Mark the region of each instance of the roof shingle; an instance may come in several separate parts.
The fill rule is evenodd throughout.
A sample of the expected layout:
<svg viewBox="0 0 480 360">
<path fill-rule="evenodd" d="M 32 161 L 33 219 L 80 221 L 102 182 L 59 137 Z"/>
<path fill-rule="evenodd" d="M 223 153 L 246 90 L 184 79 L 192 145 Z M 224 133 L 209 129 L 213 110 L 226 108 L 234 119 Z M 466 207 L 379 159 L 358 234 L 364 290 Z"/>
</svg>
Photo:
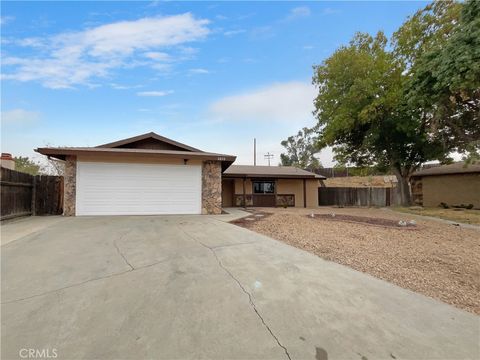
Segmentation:
<svg viewBox="0 0 480 360">
<path fill-rule="evenodd" d="M 236 176 L 247 177 L 262 177 L 266 178 L 270 177 L 301 178 L 308 178 L 325 179 L 325 177 L 296 167 L 290 166 L 262 166 L 240 165 L 232 165 L 225 170 L 224 175 L 232 177 Z"/>
<path fill-rule="evenodd" d="M 452 164 L 433 167 L 417 171 L 411 176 L 431 176 L 440 175 L 457 174 L 476 173 L 480 173 L 480 162 L 473 163 L 468 165 L 463 162 L 458 162 Z"/>
</svg>

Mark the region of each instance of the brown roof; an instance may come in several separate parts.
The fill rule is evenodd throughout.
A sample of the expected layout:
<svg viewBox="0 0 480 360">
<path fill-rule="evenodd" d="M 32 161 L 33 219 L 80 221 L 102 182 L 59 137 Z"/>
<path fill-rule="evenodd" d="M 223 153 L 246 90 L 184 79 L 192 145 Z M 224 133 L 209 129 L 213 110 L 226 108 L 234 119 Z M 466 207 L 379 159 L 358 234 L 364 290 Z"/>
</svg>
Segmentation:
<svg viewBox="0 0 480 360">
<path fill-rule="evenodd" d="M 308 178 L 325 179 L 325 177 L 296 167 L 290 166 L 261 166 L 239 165 L 232 165 L 226 169 L 223 176 L 230 177 L 272 178 Z"/>
<path fill-rule="evenodd" d="M 95 147 L 47 147 L 34 149 L 37 152 L 52 157 L 63 160 L 69 155 L 80 155 L 85 154 L 92 155 L 105 155 L 110 154 L 119 156 L 126 155 L 136 155 L 140 157 L 150 156 L 167 157 L 186 159 L 217 160 L 222 162 L 222 168 L 225 169 L 235 161 L 236 157 L 231 155 L 206 152 L 199 150 L 189 146 L 161 136 L 154 133 L 145 134 L 111 143 L 106 144 Z M 146 139 L 152 139 L 156 141 L 169 144 L 174 146 L 174 150 L 168 149 L 164 149 L 136 148 L 134 144 L 130 147 L 120 147 L 130 144 L 132 144 Z M 177 151 L 176 147 L 182 149 Z"/>
<path fill-rule="evenodd" d="M 468 165 L 463 162 L 458 162 L 452 164 L 433 167 L 417 171 L 411 176 L 431 176 L 440 175 L 457 174 L 476 173 L 480 173 L 480 162 L 473 163 Z"/>
<path fill-rule="evenodd" d="M 212 153 L 200 151 L 199 152 L 189 151 L 164 150 L 148 149 L 117 148 L 83 147 L 51 147 L 47 148 L 39 148 L 35 149 L 36 152 L 63 160 L 64 160 L 66 155 L 92 154 L 133 154 L 170 156 L 180 158 L 200 158 L 208 160 L 224 160 L 233 161 L 237 158 L 234 156 L 224 154 Z"/>
<path fill-rule="evenodd" d="M 152 139 L 169 144 L 188 151 L 203 152 L 200 150 L 187 145 L 159 135 L 153 132 L 149 132 L 144 134 L 132 137 L 101 145 L 95 146 L 98 148 L 114 148 L 126 145 L 143 140 L 148 139 Z"/>
</svg>

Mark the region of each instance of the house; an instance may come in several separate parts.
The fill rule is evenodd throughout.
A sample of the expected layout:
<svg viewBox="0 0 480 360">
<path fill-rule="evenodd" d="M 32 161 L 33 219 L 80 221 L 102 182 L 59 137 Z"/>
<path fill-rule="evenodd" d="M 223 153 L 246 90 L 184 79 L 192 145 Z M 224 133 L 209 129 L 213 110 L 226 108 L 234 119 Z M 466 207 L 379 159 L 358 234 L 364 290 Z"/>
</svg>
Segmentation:
<svg viewBox="0 0 480 360">
<path fill-rule="evenodd" d="M 65 161 L 64 190 L 64 215 L 139 215 L 162 214 L 220 214 L 223 206 L 303 206 L 318 206 L 318 182 L 321 176 L 293 167 L 255 167 L 231 166 L 237 157 L 230 155 L 206 152 L 161 136 L 152 132 L 134 137 L 94 147 L 45 147 L 34 150 L 46 156 Z"/>
<path fill-rule="evenodd" d="M 0 166 L 11 170 L 15 170 L 15 162 L 11 154 L 9 153 L 1 153 L 0 162 Z"/>
<path fill-rule="evenodd" d="M 468 164 L 461 162 L 448 165 L 428 168 L 415 172 L 410 179 L 411 184 L 413 200 L 415 204 L 427 207 L 438 207 L 442 202 L 451 206 L 472 204 L 476 208 L 480 208 L 480 163 Z"/>
<path fill-rule="evenodd" d="M 224 171 L 222 182 L 222 199 L 224 207 L 235 206 L 271 207 L 276 206 L 309 207 L 318 207 L 318 193 L 319 181 L 326 178 L 317 174 L 294 167 L 288 166 L 254 166 L 232 165 Z"/>
<path fill-rule="evenodd" d="M 34 151 L 48 156 L 65 161 L 64 190 L 64 215 L 138 215 L 161 214 L 221 214 L 221 186 L 222 172 L 235 161 L 236 156 L 206 152 L 152 133 L 142 135 L 94 147 L 75 147 L 39 148 Z"/>
</svg>

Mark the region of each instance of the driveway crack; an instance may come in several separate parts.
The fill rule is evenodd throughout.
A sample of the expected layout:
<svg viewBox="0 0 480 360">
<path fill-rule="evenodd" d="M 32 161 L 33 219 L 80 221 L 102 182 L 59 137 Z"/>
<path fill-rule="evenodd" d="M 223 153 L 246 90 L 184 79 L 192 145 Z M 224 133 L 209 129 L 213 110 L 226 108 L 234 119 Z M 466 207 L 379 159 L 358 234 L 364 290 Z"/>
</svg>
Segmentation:
<svg viewBox="0 0 480 360">
<path fill-rule="evenodd" d="M 285 353 L 286 357 L 290 360 L 292 360 L 287 348 L 283 345 L 262 316 L 257 308 L 252 296 L 246 289 L 242 284 L 223 264 L 220 259 L 217 255 L 214 248 L 208 246 L 199 241 L 182 229 L 181 229 L 183 233 L 196 242 L 210 251 L 216 259 L 219 266 L 238 286 L 248 297 L 250 306 L 251 306 L 255 313 L 269 333 L 274 340 L 275 340 L 279 347 L 281 347 Z"/>
<path fill-rule="evenodd" d="M 113 240 L 113 244 L 116 249 L 118 254 L 122 257 L 125 263 L 129 266 L 131 270 L 135 270 L 135 269 L 130 263 L 125 256 L 120 250 L 116 242 L 116 240 Z M 123 239 L 123 236 L 122 237 Z"/>
<path fill-rule="evenodd" d="M 143 269 L 152 267 L 166 262 L 171 260 L 169 257 L 168 259 L 164 259 L 153 263 L 141 266 L 124 271 L 103 276 L 93 278 L 80 282 L 69 285 L 59 288 L 51 290 L 46 291 L 42 293 L 36 294 L 29 296 L 15 299 L 2 302 L 0 304 L 7 304 L 14 303 L 46 295 L 62 291 L 68 289 L 84 285 L 89 283 L 114 277 L 126 274 L 135 271 Z"/>
</svg>

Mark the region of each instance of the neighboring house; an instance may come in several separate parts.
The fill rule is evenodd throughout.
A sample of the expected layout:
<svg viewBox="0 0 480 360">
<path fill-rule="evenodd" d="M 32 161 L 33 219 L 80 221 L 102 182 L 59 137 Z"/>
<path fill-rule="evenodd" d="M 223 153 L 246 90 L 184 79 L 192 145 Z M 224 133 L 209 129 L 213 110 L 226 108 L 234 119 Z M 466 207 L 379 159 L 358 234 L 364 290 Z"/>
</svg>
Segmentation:
<svg viewBox="0 0 480 360">
<path fill-rule="evenodd" d="M 0 162 L 0 166 L 11 170 L 15 170 L 15 162 L 11 154 L 9 153 L 1 153 Z"/>
<path fill-rule="evenodd" d="M 258 206 L 262 207 L 283 206 L 308 207 L 318 207 L 318 193 L 319 181 L 325 177 L 295 167 L 285 166 L 254 166 L 232 165 L 223 173 L 222 188 L 222 198 L 224 207 L 233 206 Z"/>
<path fill-rule="evenodd" d="M 223 197 L 223 206 L 280 206 L 318 207 L 318 192 L 319 180 L 325 177 L 292 167 L 238 166 L 230 166 L 235 160 L 236 156 L 205 152 L 200 150 L 153 133 L 147 133 L 142 135 L 94 147 L 79 147 L 39 148 L 34 150 L 44 155 L 65 161 L 64 190 L 64 215 L 138 215 L 161 214 L 221 214 Z"/>
<path fill-rule="evenodd" d="M 413 200 L 415 204 L 427 207 L 438 207 L 442 202 L 451 206 L 473 204 L 475 208 L 480 208 L 480 163 L 466 165 L 462 162 L 452 164 L 434 167 L 418 171 L 413 174 L 411 178 L 411 183 Z"/>
<path fill-rule="evenodd" d="M 77 147 L 39 148 L 34 151 L 57 159 L 65 160 L 64 191 L 64 215 L 137 215 L 160 214 L 221 214 L 221 186 L 222 172 L 235 161 L 236 156 L 205 152 L 158 135 L 153 132 L 142 135 L 95 147 Z"/>
</svg>

